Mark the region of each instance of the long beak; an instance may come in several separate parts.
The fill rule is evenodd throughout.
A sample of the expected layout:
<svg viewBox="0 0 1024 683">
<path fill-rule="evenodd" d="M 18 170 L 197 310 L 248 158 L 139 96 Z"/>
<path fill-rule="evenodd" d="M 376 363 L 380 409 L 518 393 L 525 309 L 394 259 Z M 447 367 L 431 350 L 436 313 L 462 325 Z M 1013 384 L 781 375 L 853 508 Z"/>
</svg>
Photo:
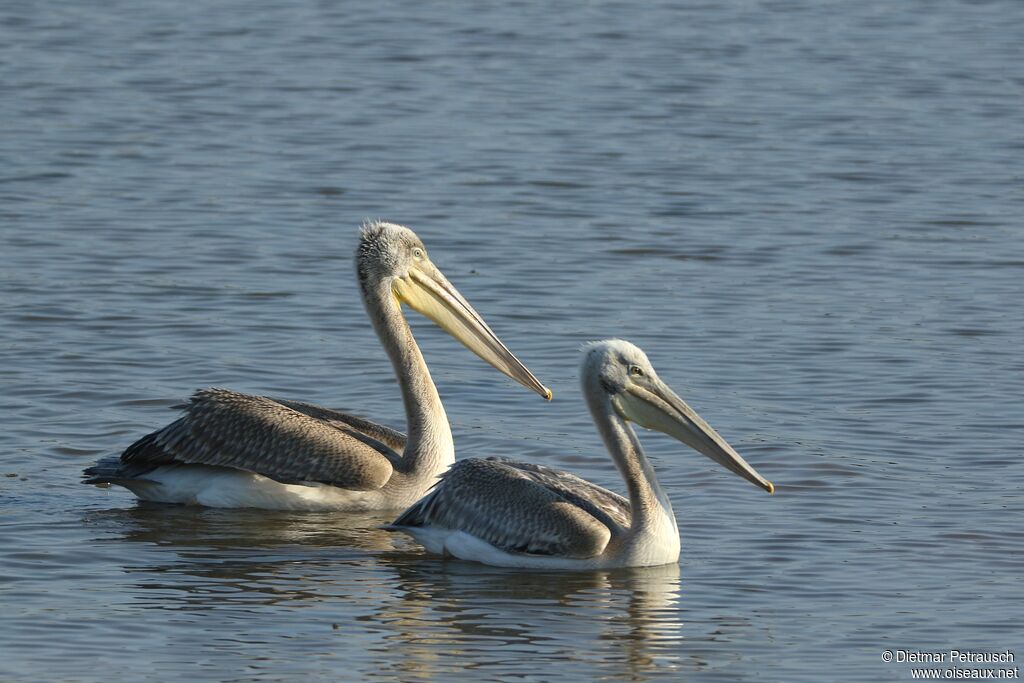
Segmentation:
<svg viewBox="0 0 1024 683">
<path fill-rule="evenodd" d="M 656 378 L 650 378 L 643 387 L 632 383 L 620 396 L 620 409 L 627 418 L 642 426 L 660 431 L 674 437 L 719 464 L 770 493 L 774 493 L 774 485 L 760 475 L 709 425 L 691 408 L 665 384 Z"/>
<path fill-rule="evenodd" d="M 436 267 L 428 264 L 428 269 L 411 268 L 408 276 L 394 280 L 393 289 L 398 299 L 430 319 L 485 361 L 504 374 L 548 400 L 552 399 L 552 391 L 546 387 L 510 352 L 479 315 Z"/>
</svg>

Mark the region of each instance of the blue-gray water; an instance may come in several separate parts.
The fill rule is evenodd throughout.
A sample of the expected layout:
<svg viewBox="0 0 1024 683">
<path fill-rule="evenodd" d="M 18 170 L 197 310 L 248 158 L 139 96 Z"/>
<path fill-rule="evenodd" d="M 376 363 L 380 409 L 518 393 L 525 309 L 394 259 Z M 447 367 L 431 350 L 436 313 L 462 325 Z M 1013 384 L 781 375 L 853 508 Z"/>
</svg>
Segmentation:
<svg viewBox="0 0 1024 683">
<path fill-rule="evenodd" d="M 910 680 L 906 665 L 882 663 L 883 649 L 1011 649 L 1021 644 L 1024 345 L 1024 119 L 1022 115 L 1024 7 L 1018 0 L 577 4 L 383 2 L 358 8 L 325 2 L 13 2 L 0 5 L 0 416 L 0 681 L 553 680 L 821 681 Z M 169 407 L 206 385 L 321 402 L 401 426 L 396 384 L 358 301 L 351 261 L 357 226 L 365 217 L 383 217 L 417 229 L 437 262 L 504 340 L 556 393 L 550 405 L 503 378 L 420 317 L 413 322 L 453 422 L 458 455 L 509 455 L 570 469 L 602 484 L 622 488 L 577 394 L 577 349 L 581 341 L 615 335 L 641 344 L 665 378 L 779 489 L 773 498 L 659 433 L 640 435 L 675 506 L 684 548 L 678 569 L 535 576 L 439 560 L 373 527 L 387 518 L 140 506 L 129 493 L 79 485 L 81 468 L 173 418 Z"/>
</svg>

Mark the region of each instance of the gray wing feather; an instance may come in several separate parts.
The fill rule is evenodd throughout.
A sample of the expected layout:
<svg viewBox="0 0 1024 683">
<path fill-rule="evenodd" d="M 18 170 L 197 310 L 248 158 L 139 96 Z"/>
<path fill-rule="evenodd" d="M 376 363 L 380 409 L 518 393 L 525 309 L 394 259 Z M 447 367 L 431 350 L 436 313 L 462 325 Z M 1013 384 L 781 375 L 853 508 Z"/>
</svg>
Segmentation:
<svg viewBox="0 0 1024 683">
<path fill-rule="evenodd" d="M 514 461 L 495 459 L 466 459 L 454 464 L 429 494 L 403 513 L 389 528 L 428 526 L 464 531 L 508 552 L 549 555 L 577 558 L 594 557 L 602 552 L 613 534 L 623 526 L 619 520 L 629 521 L 628 502 L 618 496 L 568 473 Z"/>
<path fill-rule="evenodd" d="M 590 482 L 572 473 L 535 464 L 515 461 L 502 458 L 488 458 L 489 461 L 498 462 L 517 469 L 586 511 L 607 526 L 617 530 L 624 530 L 631 525 L 631 507 L 628 499 L 618 494 Z"/>
<path fill-rule="evenodd" d="M 185 415 L 169 425 L 142 438 L 125 450 L 120 459 L 123 466 L 135 470 L 173 464 L 197 464 L 225 467 L 261 474 L 284 483 L 320 482 L 352 490 L 370 490 L 382 487 L 390 478 L 399 457 L 390 444 L 404 443 L 404 437 L 394 430 L 336 411 L 298 402 L 282 401 L 219 389 L 207 389 L 195 393 L 185 408 Z"/>
<path fill-rule="evenodd" d="M 400 453 L 404 450 L 406 443 L 406 435 L 389 427 L 371 421 L 339 410 L 331 409 L 303 402 L 286 399 L 273 398 L 271 400 L 308 416 L 344 427 L 349 431 L 356 432 L 377 442 L 383 444 L 396 453 Z"/>
</svg>

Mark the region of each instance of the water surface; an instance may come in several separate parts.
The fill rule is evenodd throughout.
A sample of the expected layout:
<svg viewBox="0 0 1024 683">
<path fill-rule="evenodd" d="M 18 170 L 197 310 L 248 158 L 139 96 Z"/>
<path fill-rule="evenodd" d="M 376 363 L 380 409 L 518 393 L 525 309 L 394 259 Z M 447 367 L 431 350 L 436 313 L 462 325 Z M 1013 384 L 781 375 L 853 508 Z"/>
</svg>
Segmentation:
<svg viewBox="0 0 1024 683">
<path fill-rule="evenodd" d="M 314 2 L 207 2 L 184 5 L 143 2 L 7 2 L 0 9 L 0 288 L 0 353 L 0 679 L 7 681 L 243 681 L 310 680 L 741 681 L 910 680 L 904 665 L 881 663 L 883 649 L 1013 649 L 1021 640 L 1022 507 L 1024 207 L 1020 92 L 1024 8 L 1018 2 L 889 2 L 593 3 L 554 11 L 540 6 L 386 2 L 359 9 Z M 388 518 L 142 506 L 126 491 L 81 486 L 80 469 L 174 418 L 168 407 L 209 385 L 325 403 L 400 426 L 397 386 L 359 303 L 350 259 L 360 221 L 381 216 L 416 228 L 439 265 L 507 343 L 556 394 L 550 405 L 506 380 L 419 317 L 412 321 L 453 423 L 459 456 L 506 455 L 566 468 L 622 490 L 576 390 L 577 347 L 584 340 L 620 335 L 642 346 L 667 381 L 779 489 L 773 498 L 658 433 L 641 436 L 676 507 L 683 547 L 679 567 L 575 574 L 524 574 L 440 560 L 374 527 Z"/>
</svg>

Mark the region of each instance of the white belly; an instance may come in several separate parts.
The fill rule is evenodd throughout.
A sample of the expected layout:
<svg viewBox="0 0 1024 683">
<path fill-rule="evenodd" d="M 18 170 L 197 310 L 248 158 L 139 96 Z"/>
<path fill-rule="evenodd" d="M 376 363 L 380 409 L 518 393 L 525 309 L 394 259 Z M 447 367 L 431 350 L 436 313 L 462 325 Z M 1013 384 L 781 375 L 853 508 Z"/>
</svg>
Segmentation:
<svg viewBox="0 0 1024 683">
<path fill-rule="evenodd" d="M 676 532 L 645 538 L 642 542 L 628 545 L 619 552 L 609 552 L 593 558 L 577 559 L 553 556 L 531 555 L 504 551 L 477 537 L 466 532 L 436 527 L 402 527 L 400 530 L 410 535 L 430 552 L 499 567 L 565 570 L 580 570 L 656 566 L 679 562 L 679 538 Z"/>
<path fill-rule="evenodd" d="M 145 474 L 143 478 L 120 482 L 142 500 L 222 508 L 254 508 L 280 510 L 323 511 L 361 511 L 400 508 L 410 504 L 404 495 L 388 495 L 386 489 L 367 491 L 352 491 L 320 483 L 298 484 L 285 484 L 258 474 L 234 470 L 201 466 L 172 466 L 157 468 Z"/>
</svg>

